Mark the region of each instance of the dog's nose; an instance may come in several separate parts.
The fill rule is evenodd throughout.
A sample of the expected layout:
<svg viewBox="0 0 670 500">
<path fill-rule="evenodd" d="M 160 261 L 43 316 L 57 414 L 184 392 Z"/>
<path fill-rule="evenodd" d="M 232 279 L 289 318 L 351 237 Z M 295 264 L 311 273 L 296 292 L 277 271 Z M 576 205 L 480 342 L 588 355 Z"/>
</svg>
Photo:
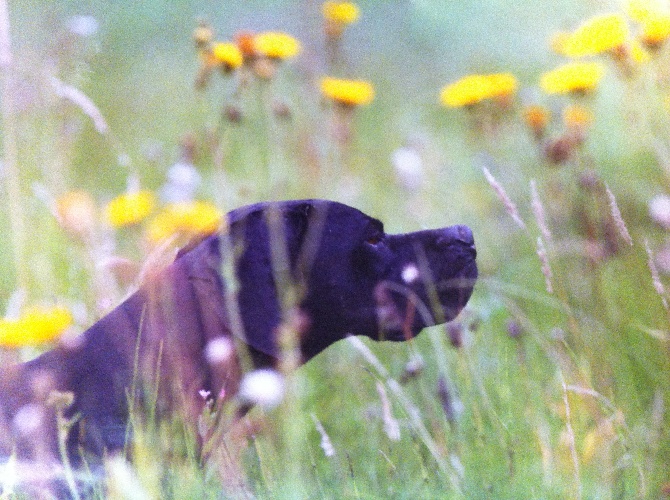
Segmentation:
<svg viewBox="0 0 670 500">
<path fill-rule="evenodd" d="M 474 247 L 474 238 L 473 234 L 471 230 L 468 226 L 462 225 L 453 226 L 456 234 L 455 239 L 469 246 Z"/>
<path fill-rule="evenodd" d="M 442 234 L 436 240 L 438 246 L 445 249 L 450 246 L 456 243 L 466 248 L 476 255 L 476 251 L 473 234 L 470 228 L 465 225 L 455 225 L 441 230 Z"/>
</svg>

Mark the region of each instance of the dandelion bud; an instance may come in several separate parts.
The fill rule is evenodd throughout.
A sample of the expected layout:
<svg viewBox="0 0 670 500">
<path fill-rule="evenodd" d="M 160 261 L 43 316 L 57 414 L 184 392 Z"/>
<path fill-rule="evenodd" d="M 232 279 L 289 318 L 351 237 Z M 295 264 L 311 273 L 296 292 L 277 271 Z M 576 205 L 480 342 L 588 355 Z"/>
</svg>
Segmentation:
<svg viewBox="0 0 670 500">
<path fill-rule="evenodd" d="M 530 105 L 524 109 L 523 114 L 524 121 L 529 128 L 535 138 L 539 140 L 543 138 L 548 124 L 551 117 L 550 111 L 544 107 L 539 105 Z"/>
<path fill-rule="evenodd" d="M 587 131 L 594 121 L 593 113 L 589 109 L 579 105 L 569 105 L 563 111 L 563 122 L 570 133 L 574 135 L 576 139 L 581 141 L 585 136 Z"/>
<path fill-rule="evenodd" d="M 207 48 L 214 38 L 214 32 L 211 26 L 204 21 L 200 21 L 197 28 L 193 32 L 193 42 L 195 43 L 195 47 L 199 50 L 203 50 Z"/>
<path fill-rule="evenodd" d="M 201 21 L 194 31 L 193 34 L 193 39 L 197 49 L 199 50 L 203 50 L 208 47 L 213 39 L 214 35 L 213 31 L 211 27 L 207 22 Z"/>
<path fill-rule="evenodd" d="M 229 105 L 224 108 L 223 114 L 225 118 L 228 122 L 236 124 L 241 122 L 242 118 L 242 114 L 241 110 L 237 107 L 232 105 Z"/>
<path fill-rule="evenodd" d="M 56 215 L 59 225 L 66 231 L 75 237 L 83 239 L 90 235 L 93 231 L 96 225 L 97 215 L 95 202 L 89 194 L 83 191 L 71 191 L 56 199 Z"/>
<path fill-rule="evenodd" d="M 555 165 L 560 165 L 571 159 L 575 149 L 575 142 L 573 137 L 569 136 L 562 136 L 547 143 L 544 148 L 544 155 L 548 162 Z"/>
<path fill-rule="evenodd" d="M 464 330 L 463 325 L 459 322 L 451 322 L 446 325 L 446 329 L 451 345 L 455 348 L 459 348 L 463 346 L 463 338 Z"/>
</svg>

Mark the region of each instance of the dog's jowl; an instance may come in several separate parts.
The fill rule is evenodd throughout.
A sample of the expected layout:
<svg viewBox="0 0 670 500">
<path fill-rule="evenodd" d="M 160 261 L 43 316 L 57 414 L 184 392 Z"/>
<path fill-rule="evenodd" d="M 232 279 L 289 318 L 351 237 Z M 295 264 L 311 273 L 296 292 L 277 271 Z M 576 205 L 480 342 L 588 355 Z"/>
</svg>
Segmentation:
<svg viewBox="0 0 670 500">
<path fill-rule="evenodd" d="M 26 459 L 58 454 L 54 409 L 45 402 L 55 389 L 75 395 L 66 416 L 79 415 L 67 445 L 73 460 L 82 452 L 97 455 L 123 447 L 126 439 L 129 401 L 146 402 L 147 388 L 157 387 L 156 414 L 160 417 L 179 411 L 185 420 L 195 423 L 204 405 L 203 391 L 217 398 L 233 398 L 244 370 L 276 365 L 289 345 L 298 346 L 303 363 L 347 335 L 363 335 L 378 340 L 402 341 L 417 335 L 424 327 L 452 320 L 468 302 L 477 276 L 473 235 L 465 225 L 403 234 L 386 234 L 381 222 L 345 205 L 320 199 L 256 204 L 229 212 L 226 230 L 181 250 L 175 262 L 146 281 L 137 292 L 81 335 L 76 345 L 60 346 L 30 362 L 3 371 L 0 386 L 0 454 L 15 452 Z M 284 341 L 286 330 L 294 333 L 294 343 Z M 25 415 L 33 419 L 35 426 L 22 426 Z"/>
</svg>

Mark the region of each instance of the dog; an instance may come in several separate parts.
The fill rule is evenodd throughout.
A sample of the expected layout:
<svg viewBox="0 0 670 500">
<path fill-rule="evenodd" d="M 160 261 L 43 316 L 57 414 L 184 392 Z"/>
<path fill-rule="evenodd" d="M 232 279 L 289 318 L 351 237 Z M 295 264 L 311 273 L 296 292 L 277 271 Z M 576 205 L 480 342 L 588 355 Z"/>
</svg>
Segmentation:
<svg viewBox="0 0 670 500">
<path fill-rule="evenodd" d="M 76 339 L 30 361 L 5 371 L 0 382 L 0 454 L 13 454 L 28 459 L 59 458 L 55 405 L 46 403 L 54 392 L 74 396 L 63 406 L 64 416 L 74 422 L 67 439 L 67 453 L 72 461 L 84 454 L 97 457 L 123 448 L 126 443 L 130 406 L 135 402 L 154 404 L 158 417 L 180 411 L 185 420 L 195 422 L 207 403 L 202 393 L 220 404 L 236 397 L 243 374 L 254 369 L 275 367 L 292 352 L 301 364 L 348 335 L 363 335 L 379 341 L 403 341 L 414 337 L 425 327 L 453 320 L 470 299 L 477 276 L 476 252 L 471 229 L 462 225 L 402 234 L 387 234 L 381 221 L 343 204 L 321 200 L 258 203 L 229 212 L 223 232 L 205 237 L 181 250 L 173 263 L 150 277 L 136 292 Z"/>
</svg>

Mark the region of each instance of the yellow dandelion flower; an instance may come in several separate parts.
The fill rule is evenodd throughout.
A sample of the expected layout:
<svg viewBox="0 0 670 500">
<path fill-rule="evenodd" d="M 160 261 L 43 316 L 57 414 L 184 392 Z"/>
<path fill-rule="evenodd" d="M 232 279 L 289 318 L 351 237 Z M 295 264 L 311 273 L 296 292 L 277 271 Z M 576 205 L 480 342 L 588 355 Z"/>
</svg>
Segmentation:
<svg viewBox="0 0 670 500">
<path fill-rule="evenodd" d="M 362 80 L 355 80 L 341 79 L 330 77 L 325 77 L 321 79 L 320 86 L 322 94 L 326 97 L 340 104 L 350 106 L 365 105 L 373 101 L 375 95 L 374 88 L 370 82 Z"/>
<path fill-rule="evenodd" d="M 643 23 L 658 13 L 662 12 L 662 7 L 660 2 L 651 0 L 630 0 L 624 3 L 625 10 L 629 17 L 635 21 Z"/>
<path fill-rule="evenodd" d="M 562 46 L 562 54 L 572 57 L 580 57 L 602 53 L 616 48 L 624 44 L 629 35 L 628 27 L 626 21 L 621 14 L 604 14 L 592 18 L 588 20 L 583 24 L 566 39 Z"/>
<path fill-rule="evenodd" d="M 220 210 L 212 203 L 200 201 L 182 202 L 169 204 L 150 221 L 147 231 L 147 235 L 150 242 L 157 243 L 174 236 L 182 236 L 189 238 L 198 235 L 205 235 L 213 233 L 219 230 L 223 222 L 223 216 Z"/>
<path fill-rule="evenodd" d="M 151 191 L 145 190 L 131 192 L 125 193 L 115 198 L 108 203 L 104 209 L 104 219 L 113 227 L 118 228 L 136 224 L 142 221 L 153 211 L 156 201 L 156 197 Z"/>
<path fill-rule="evenodd" d="M 550 94 L 559 93 L 582 93 L 592 90 L 597 86 L 604 74 L 605 68 L 603 64 L 596 62 L 574 62 L 565 64 L 545 73 L 541 76 L 540 85 L 545 92 Z"/>
<path fill-rule="evenodd" d="M 469 75 L 444 87 L 441 92 L 440 98 L 443 105 L 449 107 L 458 107 L 471 105 L 490 98 L 511 96 L 517 90 L 517 80 L 512 74 L 506 73 L 497 73 L 499 74 L 477 75 Z"/>
<path fill-rule="evenodd" d="M 670 37 L 670 14 L 657 12 L 647 18 L 642 24 L 642 31 L 640 35 L 641 42 L 645 45 L 653 48 L 657 47 Z"/>
<path fill-rule="evenodd" d="M 0 319 L 0 347 L 7 348 L 18 348 L 23 346 L 40 344 L 55 341 L 73 322 L 72 315 L 67 308 L 60 306 L 53 307 L 34 307 L 27 310 L 17 319 Z"/>
<path fill-rule="evenodd" d="M 222 65 L 223 70 L 227 72 L 237 68 L 243 64 L 243 55 L 237 45 L 231 42 L 218 42 L 213 45 L 211 54 L 215 63 Z"/>
<path fill-rule="evenodd" d="M 353 23 L 358 20 L 360 13 L 358 6 L 355 3 L 351 2 L 325 1 L 322 6 L 322 12 L 324 17 L 327 21 L 345 25 Z"/>
<path fill-rule="evenodd" d="M 299 41 L 287 33 L 268 31 L 255 35 L 253 39 L 253 44 L 255 53 L 273 59 L 277 59 L 281 60 L 291 58 L 297 55 L 301 50 L 301 46 Z"/>
</svg>

